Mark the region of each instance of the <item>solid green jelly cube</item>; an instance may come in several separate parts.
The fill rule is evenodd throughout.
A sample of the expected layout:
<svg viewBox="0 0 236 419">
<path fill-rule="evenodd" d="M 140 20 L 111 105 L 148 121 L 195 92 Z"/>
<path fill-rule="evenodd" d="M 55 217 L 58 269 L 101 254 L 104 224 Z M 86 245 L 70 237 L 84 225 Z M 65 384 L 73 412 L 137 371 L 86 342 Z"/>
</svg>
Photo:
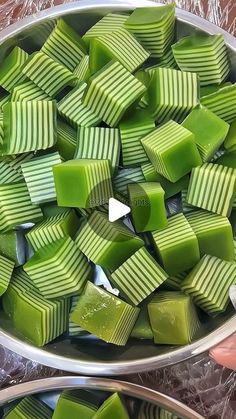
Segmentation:
<svg viewBox="0 0 236 419">
<path fill-rule="evenodd" d="M 128 186 L 129 196 L 129 200 L 131 208 L 132 219 L 134 224 L 135 229 L 137 232 L 141 232 L 157 230 L 164 228 L 168 225 L 165 206 L 164 197 L 165 193 L 160 184 L 156 182 L 145 182 L 147 183 L 132 184 Z"/>
<path fill-rule="evenodd" d="M 234 251 L 233 234 L 231 225 L 227 217 L 212 213 L 208 211 L 200 210 L 190 212 L 185 215 L 190 225 L 197 237 L 199 245 L 200 255 L 203 256 L 206 254 L 218 257 L 225 260 L 232 261 L 235 259 Z"/>
<path fill-rule="evenodd" d="M 182 124 L 186 128 L 193 133 L 195 137 L 194 140 L 197 145 L 200 154 L 202 158 L 203 162 L 209 161 L 216 151 L 221 145 L 224 141 L 229 130 L 229 125 L 223 120 L 206 108 L 202 107 L 197 107 L 189 114 Z"/>
<path fill-rule="evenodd" d="M 157 253 L 163 265 L 166 272 L 170 275 L 174 275 L 182 272 L 194 266 L 199 261 L 200 257 L 198 242 L 197 238 L 189 223 L 184 215 L 182 213 L 175 215 L 168 219 L 168 227 L 162 230 L 152 232 L 152 235 Z"/>
<path fill-rule="evenodd" d="M 184 345 L 190 343 L 198 330 L 200 325 L 194 304 L 192 302 L 190 297 L 181 292 L 176 291 L 162 291 L 155 295 L 148 305 L 148 310 L 152 329 L 154 336 L 154 342 L 157 344 Z"/>
<path fill-rule="evenodd" d="M 118 393 L 115 393 L 107 399 L 98 410 L 94 416 L 93 419 L 112 419 L 110 418 L 119 419 L 129 419 L 129 416 L 125 406 L 124 405 L 119 396 Z"/>
<path fill-rule="evenodd" d="M 182 126 L 171 120 L 146 136 L 141 141 L 143 146 L 151 162 L 158 173 L 159 173 L 171 182 L 175 182 L 182 178 L 185 175 L 190 172 L 193 167 L 200 165 L 202 161 L 196 145 L 194 141 L 194 134 Z"/>
<path fill-rule="evenodd" d="M 148 313 L 147 302 L 145 301 L 140 308 L 140 313 L 137 320 L 131 333 L 131 337 L 141 339 L 153 339 L 153 333 L 151 327 Z"/>
<path fill-rule="evenodd" d="M 70 391 L 63 391 L 60 396 L 53 414 L 52 419 L 65 419 L 72 418 L 91 419 L 93 418 L 98 406 L 98 399 L 92 392 L 84 390 L 72 390 Z"/>
<path fill-rule="evenodd" d="M 139 309 L 128 304 L 112 294 L 96 286 L 90 282 L 88 282 L 82 294 L 74 311 L 71 315 L 71 320 L 78 325 L 106 342 L 122 346 L 126 344 L 130 334 L 137 319 L 139 313 Z"/>
<path fill-rule="evenodd" d="M 113 196 L 112 184 L 111 180 L 110 165 L 108 160 L 82 159 L 71 160 L 53 167 L 54 178 L 58 205 L 68 207 L 76 207 L 89 208 L 104 204 L 108 202 L 109 198 Z"/>
</svg>

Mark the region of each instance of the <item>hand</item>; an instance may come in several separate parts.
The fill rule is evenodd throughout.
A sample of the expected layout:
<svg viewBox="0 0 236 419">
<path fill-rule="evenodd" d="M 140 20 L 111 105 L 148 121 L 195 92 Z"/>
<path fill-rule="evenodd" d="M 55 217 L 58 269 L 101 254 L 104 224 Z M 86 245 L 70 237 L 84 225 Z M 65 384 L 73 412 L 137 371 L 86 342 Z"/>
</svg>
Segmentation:
<svg viewBox="0 0 236 419">
<path fill-rule="evenodd" d="M 230 337 L 225 340 L 215 347 L 210 351 L 210 355 L 215 361 L 221 365 L 233 370 L 236 370 L 236 333 Z"/>
</svg>

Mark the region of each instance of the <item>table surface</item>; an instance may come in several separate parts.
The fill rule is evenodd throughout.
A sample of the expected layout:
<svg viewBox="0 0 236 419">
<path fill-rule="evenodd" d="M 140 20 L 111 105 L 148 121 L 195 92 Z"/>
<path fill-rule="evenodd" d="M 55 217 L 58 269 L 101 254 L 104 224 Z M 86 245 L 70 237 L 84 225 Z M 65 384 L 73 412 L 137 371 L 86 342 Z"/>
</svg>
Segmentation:
<svg viewBox="0 0 236 419">
<path fill-rule="evenodd" d="M 236 373 L 219 366 L 206 354 L 186 362 L 170 367 L 145 373 L 122 377 L 124 379 L 159 390 L 182 401 L 209 419 L 236 419 Z M 33 379 L 58 375 L 66 375 L 65 372 L 52 369 L 28 360 L 0 346 L 0 388 Z M 231 34 L 236 35 L 236 0 L 176 0 L 176 6 L 185 9 L 205 18 L 230 32 Z M 40 10 L 60 4 L 70 2 L 70 0 L 0 0 L 0 30 L 14 22 Z M 162 3 L 170 3 L 172 0 L 161 0 Z"/>
</svg>

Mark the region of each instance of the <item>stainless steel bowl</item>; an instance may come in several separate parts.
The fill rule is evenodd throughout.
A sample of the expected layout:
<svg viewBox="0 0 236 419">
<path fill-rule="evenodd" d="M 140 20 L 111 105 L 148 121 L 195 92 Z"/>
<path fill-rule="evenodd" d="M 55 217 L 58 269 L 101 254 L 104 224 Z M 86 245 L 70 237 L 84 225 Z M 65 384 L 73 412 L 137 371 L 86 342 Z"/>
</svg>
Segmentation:
<svg viewBox="0 0 236 419">
<path fill-rule="evenodd" d="M 87 338 L 71 341 L 67 339 L 57 341 L 49 344 L 41 350 L 28 343 L 13 329 L 9 320 L 1 313 L 0 328 L 0 344 L 28 358 L 49 366 L 73 372 L 91 375 L 117 375 L 145 371 L 173 364 L 195 356 L 209 349 L 236 331 L 236 316 L 233 311 L 229 311 L 215 320 L 209 320 L 203 325 L 200 338 L 189 345 L 179 348 L 167 346 L 157 346 L 147 341 L 133 340 L 124 347 L 116 347 Z M 159 5 L 148 1 L 114 1 L 88 0 L 58 6 L 27 18 L 9 27 L 0 33 L 0 59 L 4 57 L 10 47 L 17 42 L 29 51 L 31 47 L 33 33 L 37 42 L 41 41 L 46 27 L 39 26 L 51 20 L 62 16 L 66 18 L 70 24 L 74 25 L 84 31 L 100 17 L 111 11 L 123 11 L 132 10 L 137 7 Z M 232 80 L 236 81 L 236 39 L 218 27 L 202 19 L 187 12 L 177 9 L 177 37 L 202 31 L 212 34 L 223 33 L 230 54 L 232 69 Z"/>
<path fill-rule="evenodd" d="M 67 377 L 57 377 L 38 380 L 10 387 L 0 391 L 0 406 L 4 406 L 8 403 L 29 395 L 35 394 L 39 395 L 40 399 L 46 403 L 51 407 L 54 408 L 59 394 L 59 390 L 70 389 L 85 389 L 100 390 L 108 392 L 118 392 L 123 395 L 132 397 L 141 401 L 146 401 L 159 406 L 177 415 L 182 418 L 191 419 L 204 419 L 203 417 L 182 403 L 168 396 L 153 390 L 134 384 L 122 381 L 118 381 L 109 379 L 90 377 L 77 377 L 69 376 Z"/>
</svg>

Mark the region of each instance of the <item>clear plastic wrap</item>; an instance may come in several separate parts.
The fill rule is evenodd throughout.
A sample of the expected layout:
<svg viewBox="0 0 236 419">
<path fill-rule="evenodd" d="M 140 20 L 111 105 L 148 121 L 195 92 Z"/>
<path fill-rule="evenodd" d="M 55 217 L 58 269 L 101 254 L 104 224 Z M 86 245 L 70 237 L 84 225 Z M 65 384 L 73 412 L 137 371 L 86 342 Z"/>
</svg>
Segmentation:
<svg viewBox="0 0 236 419">
<path fill-rule="evenodd" d="M 182 401 L 208 418 L 234 419 L 236 415 L 236 373 L 218 364 L 206 354 L 183 363 L 170 367 L 147 373 L 123 377 L 131 381 L 154 388 Z M 60 375 L 66 373 L 43 366 L 35 362 L 26 359 L 0 346 L 0 388 L 38 378 Z M 176 0 L 177 7 L 190 11 L 224 28 L 234 35 L 236 34 L 236 0 Z M 14 22 L 39 11 L 63 3 L 68 3 L 72 0 L 2 0 L 0 4 L 0 30 Z M 223 342 L 221 348 L 227 352 L 231 346 L 235 351 L 236 343 L 235 335 L 229 342 Z M 176 211 L 176 202 L 171 202 L 169 211 Z M 219 361 L 217 350 L 212 350 L 211 355 Z M 169 3 L 173 0 L 159 0 L 163 3 Z"/>
</svg>

